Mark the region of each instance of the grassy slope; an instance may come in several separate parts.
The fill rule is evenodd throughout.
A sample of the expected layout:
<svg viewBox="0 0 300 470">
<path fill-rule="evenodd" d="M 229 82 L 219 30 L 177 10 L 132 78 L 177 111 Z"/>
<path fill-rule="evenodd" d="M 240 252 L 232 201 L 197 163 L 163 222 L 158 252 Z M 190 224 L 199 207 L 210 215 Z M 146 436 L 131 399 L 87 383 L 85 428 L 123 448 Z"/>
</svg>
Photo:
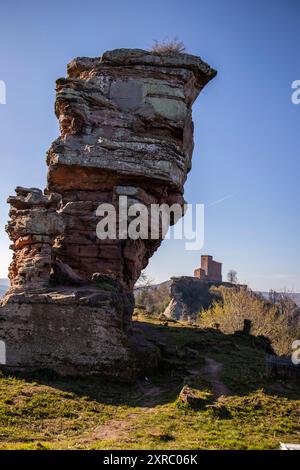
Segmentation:
<svg viewBox="0 0 300 470">
<path fill-rule="evenodd" d="M 299 442 L 300 430 L 299 418 L 300 402 L 299 386 L 268 380 L 265 375 L 265 353 L 260 342 L 251 337 L 240 335 L 226 335 L 214 330 L 201 330 L 176 323 L 166 327 L 144 318 L 141 326 L 148 337 L 166 349 L 166 359 L 159 374 L 130 386 L 110 383 L 100 378 L 66 379 L 46 376 L 16 377 L 1 375 L 0 380 L 0 449 L 225 449 L 277 449 L 280 441 Z M 193 381 L 193 386 L 204 390 L 210 390 L 211 386 L 202 371 L 206 356 L 223 364 L 222 379 L 232 392 L 231 396 L 219 399 L 226 411 L 223 419 L 211 409 L 196 411 L 177 405 L 176 400 L 184 381 Z M 174 356 L 174 350 L 183 351 L 186 345 L 198 351 L 198 358 L 188 361 L 186 357 L 179 359 Z"/>
</svg>

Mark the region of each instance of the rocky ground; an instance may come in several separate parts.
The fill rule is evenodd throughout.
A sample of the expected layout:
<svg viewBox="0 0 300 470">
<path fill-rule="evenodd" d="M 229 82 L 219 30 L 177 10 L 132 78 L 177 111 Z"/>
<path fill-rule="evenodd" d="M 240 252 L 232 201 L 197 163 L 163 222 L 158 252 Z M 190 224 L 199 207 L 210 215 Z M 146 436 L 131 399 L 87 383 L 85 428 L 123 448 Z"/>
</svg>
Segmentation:
<svg viewBox="0 0 300 470">
<path fill-rule="evenodd" d="M 46 372 L 29 376 L 17 376 L 2 374 L 0 378 L 0 449 L 7 449 L 278 449 L 280 441 L 289 442 L 299 442 L 300 432 L 299 418 L 300 404 L 299 384 L 282 382 L 266 376 L 265 362 L 266 352 L 269 346 L 265 340 L 240 333 L 225 335 L 216 330 L 203 330 L 177 322 L 162 325 L 159 321 L 139 316 L 135 322 L 136 333 L 144 336 L 160 350 L 162 358 L 159 371 L 152 376 L 142 377 L 134 384 L 117 384 L 98 377 L 66 379 Z"/>
</svg>

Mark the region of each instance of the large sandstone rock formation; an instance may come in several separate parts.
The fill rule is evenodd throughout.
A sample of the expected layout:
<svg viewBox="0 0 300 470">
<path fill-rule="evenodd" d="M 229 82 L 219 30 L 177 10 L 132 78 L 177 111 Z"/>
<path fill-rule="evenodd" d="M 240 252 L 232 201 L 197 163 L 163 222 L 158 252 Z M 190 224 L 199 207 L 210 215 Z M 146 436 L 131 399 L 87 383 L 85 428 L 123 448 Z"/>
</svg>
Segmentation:
<svg viewBox="0 0 300 470">
<path fill-rule="evenodd" d="M 128 205 L 141 202 L 147 206 L 154 203 L 184 204 L 183 186 L 191 166 L 193 143 L 192 105 L 199 93 L 216 72 L 195 56 L 175 53 L 164 55 L 138 50 L 120 49 L 104 53 L 101 58 L 76 58 L 68 66 L 68 76 L 57 81 L 56 115 L 59 119 L 61 134 L 48 151 L 48 183 L 44 193 L 36 188 L 16 188 L 16 197 L 10 197 L 10 221 L 7 227 L 14 255 L 9 271 L 11 287 L 1 304 L 0 319 L 0 338 L 6 343 L 6 365 L 13 367 L 51 368 L 63 373 L 100 373 L 128 377 L 134 369 L 130 340 L 130 323 L 133 306 L 132 289 L 142 270 L 161 242 L 161 238 L 132 240 L 120 237 L 104 240 L 97 239 L 96 228 L 99 219 L 95 212 L 100 203 L 110 203 L 119 211 L 119 195 L 128 196 Z"/>
</svg>

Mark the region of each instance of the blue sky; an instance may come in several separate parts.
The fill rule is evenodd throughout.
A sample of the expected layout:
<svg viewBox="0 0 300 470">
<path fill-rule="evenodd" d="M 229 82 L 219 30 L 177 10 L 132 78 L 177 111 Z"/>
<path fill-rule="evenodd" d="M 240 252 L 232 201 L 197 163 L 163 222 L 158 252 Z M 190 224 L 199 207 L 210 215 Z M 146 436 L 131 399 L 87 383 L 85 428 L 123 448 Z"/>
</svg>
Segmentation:
<svg viewBox="0 0 300 470">
<path fill-rule="evenodd" d="M 299 48 L 300 38 L 300 2 L 296 0 L 206 0 L 96 1 L 28 1 L 24 2 L 7 2 L 1 5 L 0 50 L 0 80 L 5 80 L 7 88 L 7 105 L 0 105 L 0 155 L 1 159 L 0 212 L 0 277 L 6 277 L 11 254 L 8 248 L 9 242 L 4 230 L 8 208 L 5 201 L 16 185 L 45 187 L 46 181 L 45 151 L 58 134 L 57 121 L 54 115 L 55 79 L 65 75 L 66 65 L 74 56 L 99 56 L 106 50 L 122 47 L 150 48 L 155 39 L 160 40 L 177 35 L 185 44 L 188 52 L 200 56 L 218 70 L 218 76 L 206 87 L 194 106 L 195 144 L 192 169 L 186 185 L 185 196 L 189 203 L 205 203 L 205 243 L 202 252 L 214 255 L 217 260 L 222 261 L 224 274 L 231 268 L 237 269 L 239 279 L 255 289 L 286 288 L 300 292 L 300 269 L 299 240 L 300 230 L 299 207 L 300 186 L 299 139 L 300 106 L 291 103 L 291 83 L 300 77 Z M 151 260 L 146 272 L 158 282 L 174 275 L 191 275 L 198 264 L 201 252 L 185 251 L 183 241 L 165 241 Z M 224 198 L 223 202 L 207 206 Z"/>
</svg>

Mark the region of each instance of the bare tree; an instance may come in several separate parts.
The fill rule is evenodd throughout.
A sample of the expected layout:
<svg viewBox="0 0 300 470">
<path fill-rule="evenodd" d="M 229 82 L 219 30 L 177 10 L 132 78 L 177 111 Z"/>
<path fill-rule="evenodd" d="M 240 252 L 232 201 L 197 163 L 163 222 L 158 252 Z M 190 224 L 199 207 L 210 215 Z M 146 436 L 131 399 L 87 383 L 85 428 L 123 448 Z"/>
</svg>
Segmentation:
<svg viewBox="0 0 300 470">
<path fill-rule="evenodd" d="M 140 276 L 135 286 L 135 287 L 139 288 L 148 287 L 155 283 L 154 279 L 147 276 L 145 272 L 143 271 Z"/>
<path fill-rule="evenodd" d="M 237 275 L 237 271 L 236 271 L 232 269 L 228 271 L 227 278 L 228 282 L 233 284 L 237 284 L 238 280 Z"/>
</svg>

